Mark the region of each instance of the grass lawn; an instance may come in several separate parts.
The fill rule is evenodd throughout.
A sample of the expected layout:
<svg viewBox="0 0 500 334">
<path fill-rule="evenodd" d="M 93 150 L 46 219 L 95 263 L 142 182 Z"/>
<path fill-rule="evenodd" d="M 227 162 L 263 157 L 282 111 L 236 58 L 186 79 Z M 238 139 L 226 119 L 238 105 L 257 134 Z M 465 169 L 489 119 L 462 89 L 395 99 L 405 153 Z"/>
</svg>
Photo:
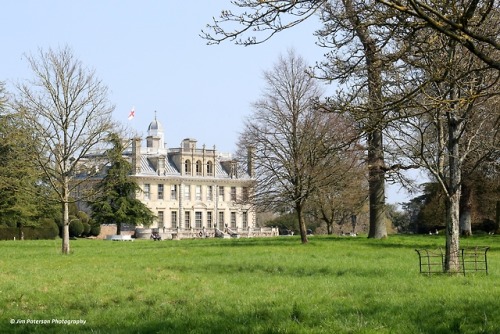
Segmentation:
<svg viewBox="0 0 500 334">
<path fill-rule="evenodd" d="M 268 239 L 220 239 L 164 241 L 137 240 L 133 242 L 117 242 L 98 240 L 71 240 L 72 255 L 60 255 L 60 240 L 38 241 L 0 241 L 0 333 L 500 333 L 500 236 L 479 236 L 460 240 L 462 246 L 488 246 L 489 276 L 482 273 L 467 275 L 420 275 L 416 248 L 435 248 L 445 246 L 444 236 L 392 236 L 386 240 L 373 240 L 365 238 L 313 236 L 308 244 L 302 245 L 298 237 L 283 237 Z M 86 324 L 64 324 L 59 321 L 83 320 Z"/>
</svg>

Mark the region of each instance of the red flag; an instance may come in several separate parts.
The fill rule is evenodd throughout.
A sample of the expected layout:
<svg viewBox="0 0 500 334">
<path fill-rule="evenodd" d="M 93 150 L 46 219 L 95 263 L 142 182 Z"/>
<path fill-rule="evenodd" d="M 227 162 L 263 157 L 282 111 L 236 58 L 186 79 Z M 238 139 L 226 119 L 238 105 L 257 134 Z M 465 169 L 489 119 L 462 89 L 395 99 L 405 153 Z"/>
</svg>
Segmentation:
<svg viewBox="0 0 500 334">
<path fill-rule="evenodd" d="M 132 107 L 132 108 L 129 114 L 128 119 L 128 120 L 132 120 L 135 116 L 135 107 Z"/>
</svg>

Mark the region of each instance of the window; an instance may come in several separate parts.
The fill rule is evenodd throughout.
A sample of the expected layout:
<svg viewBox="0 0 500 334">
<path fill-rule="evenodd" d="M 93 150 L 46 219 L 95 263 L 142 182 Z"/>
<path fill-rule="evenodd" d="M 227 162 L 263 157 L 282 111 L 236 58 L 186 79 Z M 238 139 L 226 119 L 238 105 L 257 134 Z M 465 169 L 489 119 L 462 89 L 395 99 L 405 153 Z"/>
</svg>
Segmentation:
<svg viewBox="0 0 500 334">
<path fill-rule="evenodd" d="M 242 225 L 243 225 L 242 227 L 246 229 L 247 227 L 248 229 L 248 214 L 245 210 L 243 213 L 242 211 Z"/>
<path fill-rule="evenodd" d="M 243 187 L 242 190 L 242 200 L 244 201 L 248 201 L 249 199 L 249 192 L 248 187 Z"/>
<path fill-rule="evenodd" d="M 230 177 L 232 178 L 237 177 L 236 168 L 236 163 L 233 161 L 232 160 L 230 167 Z"/>
<path fill-rule="evenodd" d="M 164 185 L 162 184 L 158 184 L 158 198 L 159 200 L 163 200 L 164 198 Z"/>
<path fill-rule="evenodd" d="M 202 169 L 202 163 L 199 159 L 197 162 L 196 160 L 196 174 L 197 176 L 201 176 L 203 174 L 202 171 L 203 167 Z"/>
<path fill-rule="evenodd" d="M 177 228 L 177 211 L 172 211 L 171 214 L 171 224 L 172 228 Z"/>
<path fill-rule="evenodd" d="M 207 226 L 208 228 L 212 228 L 212 224 L 213 220 L 212 213 L 213 212 L 209 211 L 207 213 Z"/>
<path fill-rule="evenodd" d="M 184 188 L 184 199 L 189 200 L 190 200 L 191 196 L 190 189 L 190 185 L 185 185 Z"/>
<path fill-rule="evenodd" d="M 188 229 L 191 228 L 191 224 L 190 221 L 191 223 L 190 217 L 190 213 L 189 211 L 185 211 L 184 222 L 185 220 L 184 228 Z"/>
<path fill-rule="evenodd" d="M 187 160 L 185 160 L 184 168 L 185 174 L 186 175 L 191 175 L 191 162 L 188 158 Z"/>
<path fill-rule="evenodd" d="M 208 161 L 207 164 L 207 176 L 211 176 L 215 175 L 213 173 L 213 165 L 212 161 Z"/>
<path fill-rule="evenodd" d="M 224 228 L 224 212 L 219 212 L 219 222 L 218 220 L 219 229 L 223 230 Z"/>
<path fill-rule="evenodd" d="M 231 201 L 236 201 L 236 187 L 231 187 Z"/>
<path fill-rule="evenodd" d="M 236 228 L 236 212 L 231 212 L 231 228 Z"/>
<path fill-rule="evenodd" d="M 160 228 L 164 228 L 164 212 L 162 211 L 158 211 L 158 227 Z"/>
<path fill-rule="evenodd" d="M 224 201 L 224 188 L 223 186 L 219 186 L 219 199 L 220 201 Z"/>
<path fill-rule="evenodd" d="M 202 200 L 201 189 L 201 185 L 197 185 L 196 187 L 195 185 L 195 199 L 200 201 Z"/>
<path fill-rule="evenodd" d="M 207 201 L 213 201 L 213 186 L 207 186 Z"/>
<path fill-rule="evenodd" d="M 144 184 L 144 198 L 145 200 L 149 200 L 150 198 L 150 184 Z"/>
<path fill-rule="evenodd" d="M 177 185 L 171 185 L 170 196 L 172 201 L 173 200 L 177 200 Z"/>
<path fill-rule="evenodd" d="M 202 228 L 202 212 L 195 212 L 195 227 L 198 228 Z"/>
</svg>

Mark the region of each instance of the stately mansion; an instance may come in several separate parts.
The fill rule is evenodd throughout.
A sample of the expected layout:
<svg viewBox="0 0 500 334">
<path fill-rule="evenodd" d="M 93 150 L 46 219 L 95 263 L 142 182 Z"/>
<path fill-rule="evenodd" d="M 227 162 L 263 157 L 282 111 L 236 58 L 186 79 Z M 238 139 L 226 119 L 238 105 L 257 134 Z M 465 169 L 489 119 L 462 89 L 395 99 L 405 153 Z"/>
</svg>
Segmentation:
<svg viewBox="0 0 500 334">
<path fill-rule="evenodd" d="M 198 147 L 195 139 L 189 138 L 182 140 L 180 147 L 174 148 L 166 147 L 163 127 L 156 117 L 148 127 L 145 147 L 143 138 L 132 139 L 131 148 L 124 153 L 132 165 L 131 177 L 135 180 L 142 190 L 135 195 L 157 216 L 153 226 L 136 228 L 136 237 L 141 238 L 149 238 L 152 232 L 158 232 L 163 239 L 169 239 L 219 236 L 224 237 L 269 236 L 278 234 L 274 229 L 256 228 L 256 219 L 255 210 L 250 201 L 252 185 L 254 183 L 251 158 L 245 166 L 240 166 L 227 154 L 218 153 L 214 148 Z"/>
</svg>

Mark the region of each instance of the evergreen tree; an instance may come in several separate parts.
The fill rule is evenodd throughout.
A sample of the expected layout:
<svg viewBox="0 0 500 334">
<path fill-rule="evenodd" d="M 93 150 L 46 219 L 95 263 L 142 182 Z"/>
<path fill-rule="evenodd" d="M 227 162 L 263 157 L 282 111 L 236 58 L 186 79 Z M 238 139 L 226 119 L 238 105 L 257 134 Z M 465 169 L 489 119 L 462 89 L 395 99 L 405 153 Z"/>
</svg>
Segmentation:
<svg viewBox="0 0 500 334">
<path fill-rule="evenodd" d="M 150 225 L 155 217 L 149 208 L 134 197 L 140 188 L 136 182 L 129 177 L 131 169 L 131 165 L 122 154 L 124 147 L 121 140 L 117 134 L 111 134 L 109 140 L 112 147 L 107 153 L 111 165 L 105 177 L 98 183 L 97 187 L 98 195 L 91 204 L 93 213 L 92 217 L 98 224 L 116 224 L 117 228 L 117 234 L 121 234 L 121 224 L 125 224 L 138 225 L 142 224 L 147 226 Z"/>
<path fill-rule="evenodd" d="M 36 226 L 40 218 L 55 218 L 50 211 L 55 206 L 51 202 L 51 191 L 46 189 L 40 169 L 33 162 L 33 148 L 37 143 L 35 138 L 30 135 L 32 133 L 20 115 L 7 108 L 7 97 L 2 84 L 0 83 L 0 206 L 0 224 L 13 227 L 20 226 Z"/>
</svg>

